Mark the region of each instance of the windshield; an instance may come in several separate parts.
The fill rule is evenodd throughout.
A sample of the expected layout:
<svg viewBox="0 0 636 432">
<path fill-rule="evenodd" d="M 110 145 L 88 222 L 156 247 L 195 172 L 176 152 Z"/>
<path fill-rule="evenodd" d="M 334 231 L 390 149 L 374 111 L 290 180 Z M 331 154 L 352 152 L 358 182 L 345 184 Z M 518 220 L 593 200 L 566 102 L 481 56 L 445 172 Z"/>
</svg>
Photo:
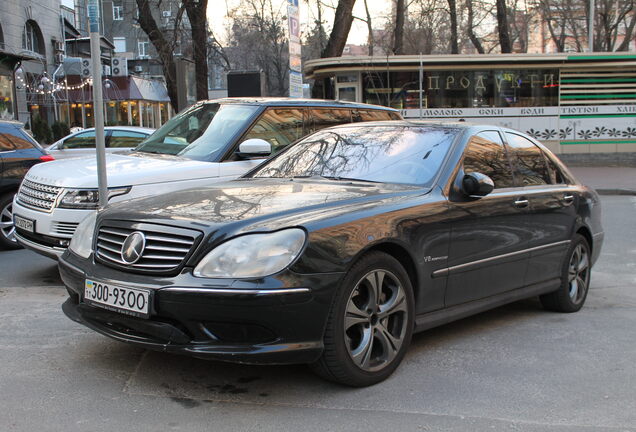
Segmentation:
<svg viewBox="0 0 636 432">
<path fill-rule="evenodd" d="M 245 129 L 250 123 L 251 118 L 260 107 L 251 105 L 204 103 L 196 105 L 172 118 L 137 147 L 135 151 L 159 154 L 175 155 L 198 160 L 211 160 L 225 150 L 231 139 L 240 131 Z"/>
<path fill-rule="evenodd" d="M 338 179 L 351 179 L 374 182 L 426 185 L 432 181 L 452 143 L 461 129 L 455 128 L 424 126 L 353 126 L 318 132 L 306 138 L 267 162 L 251 174 L 252 177 L 312 177 L 317 176 Z"/>
</svg>

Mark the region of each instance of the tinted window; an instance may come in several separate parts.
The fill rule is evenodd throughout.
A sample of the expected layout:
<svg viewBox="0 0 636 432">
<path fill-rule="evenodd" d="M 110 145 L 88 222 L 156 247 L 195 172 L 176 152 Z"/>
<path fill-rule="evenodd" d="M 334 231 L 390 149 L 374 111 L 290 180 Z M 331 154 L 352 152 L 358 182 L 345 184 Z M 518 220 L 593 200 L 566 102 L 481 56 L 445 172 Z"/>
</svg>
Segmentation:
<svg viewBox="0 0 636 432">
<path fill-rule="evenodd" d="M 94 131 L 80 133 L 64 141 L 63 146 L 64 149 L 74 149 L 95 148 L 96 144 L 95 135 Z"/>
<path fill-rule="evenodd" d="M 472 137 L 466 148 L 464 155 L 463 165 L 465 173 L 478 172 L 489 176 L 493 181 L 496 188 L 501 188 L 514 187 L 514 183 L 512 173 L 511 166 L 499 133 L 495 131 L 486 131 L 479 133 Z"/>
<path fill-rule="evenodd" d="M 347 109 L 316 108 L 310 110 L 313 120 L 313 127 L 310 132 L 314 132 L 322 129 L 328 127 L 352 122 L 351 110 Z"/>
<path fill-rule="evenodd" d="M 513 164 L 519 184 L 525 186 L 548 184 L 552 184 L 546 165 L 545 159 L 541 150 L 533 143 L 529 140 L 519 135 L 506 132 L 506 137 L 511 153 Z"/>
<path fill-rule="evenodd" d="M 147 137 L 147 135 L 139 132 L 124 131 L 112 130 L 109 142 L 109 147 L 114 148 L 118 148 L 135 147 L 142 141 Z"/>
<path fill-rule="evenodd" d="M 549 157 L 544 155 L 546 160 L 548 172 L 551 180 L 551 184 L 567 184 L 568 182 L 563 174 L 559 168 Z"/>
<path fill-rule="evenodd" d="M 319 176 L 333 178 L 357 179 L 375 182 L 398 183 L 427 185 L 432 181 L 459 130 L 454 128 L 390 126 L 360 127 L 353 126 L 318 132 L 304 139 L 263 165 L 253 173 L 252 177 L 306 177 Z"/>
<path fill-rule="evenodd" d="M 34 144 L 28 139 L 25 132 L 23 132 L 18 128 L 11 125 L 5 125 L 0 125 L 0 151 L 8 151 L 26 149 L 34 148 Z"/>
<path fill-rule="evenodd" d="M 400 119 L 399 116 L 394 117 L 390 115 L 392 112 L 380 110 L 355 110 L 353 115 L 354 121 L 358 122 L 375 121 L 383 121 L 396 119 Z"/>
<path fill-rule="evenodd" d="M 303 109 L 293 108 L 269 108 L 261 117 L 245 136 L 243 140 L 257 138 L 265 140 L 271 144 L 274 153 L 280 150 L 303 136 Z"/>
</svg>

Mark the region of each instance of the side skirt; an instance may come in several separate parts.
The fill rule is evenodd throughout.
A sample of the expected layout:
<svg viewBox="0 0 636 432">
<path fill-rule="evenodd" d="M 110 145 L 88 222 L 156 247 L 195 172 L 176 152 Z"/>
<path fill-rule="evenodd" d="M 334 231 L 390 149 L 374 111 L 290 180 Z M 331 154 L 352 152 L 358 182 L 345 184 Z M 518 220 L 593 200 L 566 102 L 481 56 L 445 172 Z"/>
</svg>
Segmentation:
<svg viewBox="0 0 636 432">
<path fill-rule="evenodd" d="M 513 302 L 527 298 L 548 293 L 557 290 L 561 283 L 561 278 L 556 278 L 547 281 L 481 299 L 416 316 L 415 322 L 415 332 L 419 332 L 457 320 L 491 309 Z"/>
</svg>

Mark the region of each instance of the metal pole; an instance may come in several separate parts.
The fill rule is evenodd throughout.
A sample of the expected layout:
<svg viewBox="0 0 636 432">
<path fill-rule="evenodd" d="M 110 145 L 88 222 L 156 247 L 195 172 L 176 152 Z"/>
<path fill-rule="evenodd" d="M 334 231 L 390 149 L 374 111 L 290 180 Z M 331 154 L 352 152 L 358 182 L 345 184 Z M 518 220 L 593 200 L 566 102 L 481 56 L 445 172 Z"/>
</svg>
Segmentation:
<svg viewBox="0 0 636 432">
<path fill-rule="evenodd" d="M 588 51 L 593 53 L 594 49 L 594 24 L 595 4 L 595 0 L 590 0 L 589 20 L 588 25 Z"/>
<path fill-rule="evenodd" d="M 99 25 L 100 21 L 100 6 L 98 0 L 89 0 L 88 9 L 90 28 L 90 46 L 92 65 L 93 89 L 93 104 L 96 145 L 98 184 L 99 208 L 103 208 L 108 204 L 107 185 L 107 177 L 105 155 L 104 126 L 104 111 L 102 89 L 101 62 L 101 55 Z"/>
<path fill-rule="evenodd" d="M 423 115 L 423 103 L 422 99 L 423 91 L 423 87 L 422 83 L 423 79 L 423 66 L 422 55 L 420 52 L 419 61 L 420 59 L 419 76 L 419 119 L 422 119 Z"/>
</svg>

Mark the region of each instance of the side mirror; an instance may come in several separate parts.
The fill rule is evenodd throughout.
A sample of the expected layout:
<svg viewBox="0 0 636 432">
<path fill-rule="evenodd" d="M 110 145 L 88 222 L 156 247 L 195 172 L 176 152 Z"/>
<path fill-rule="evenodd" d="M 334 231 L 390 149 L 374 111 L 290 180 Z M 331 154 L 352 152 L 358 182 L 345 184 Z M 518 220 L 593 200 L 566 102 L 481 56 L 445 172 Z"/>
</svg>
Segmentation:
<svg viewBox="0 0 636 432">
<path fill-rule="evenodd" d="M 251 157 L 266 156 L 270 155 L 272 151 L 272 147 L 270 143 L 265 140 L 258 138 L 253 138 L 247 140 L 243 142 L 239 145 L 239 155 L 245 157 Z"/>
<path fill-rule="evenodd" d="M 492 179 L 486 175 L 478 172 L 474 172 L 465 175 L 462 180 L 462 191 L 467 195 L 471 197 L 478 198 L 485 196 L 492 192 L 494 188 L 494 183 Z"/>
</svg>

